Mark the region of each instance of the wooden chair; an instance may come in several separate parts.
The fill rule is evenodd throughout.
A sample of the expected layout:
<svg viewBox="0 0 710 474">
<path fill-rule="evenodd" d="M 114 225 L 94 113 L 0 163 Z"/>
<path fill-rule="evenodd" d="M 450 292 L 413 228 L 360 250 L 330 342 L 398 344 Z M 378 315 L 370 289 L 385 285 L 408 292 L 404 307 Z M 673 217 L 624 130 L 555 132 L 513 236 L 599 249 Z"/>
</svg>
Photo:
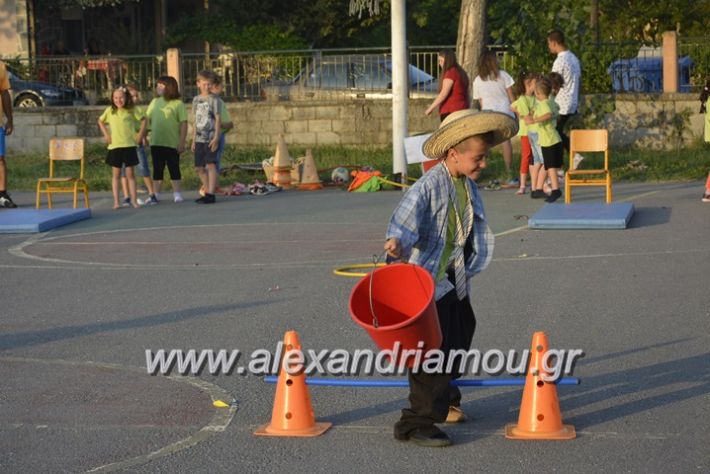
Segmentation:
<svg viewBox="0 0 710 474">
<path fill-rule="evenodd" d="M 606 189 L 606 204 L 612 203 L 612 179 L 609 166 L 608 132 L 604 129 L 599 129 L 595 130 L 572 130 L 570 136 L 570 168 L 567 172 L 565 178 L 565 204 L 571 203 L 571 188 L 575 186 L 604 186 Z M 581 152 L 604 152 L 604 162 L 603 169 L 571 169 L 575 154 Z"/>
<path fill-rule="evenodd" d="M 52 209 L 52 193 L 73 193 L 73 207 L 77 209 L 77 197 L 80 190 L 84 192 L 84 203 L 86 208 L 89 208 L 88 186 L 84 178 L 85 161 L 84 156 L 84 148 L 85 142 L 83 138 L 51 138 L 49 146 L 49 177 L 39 179 L 37 183 L 36 198 L 36 208 L 41 208 L 41 196 L 43 193 L 47 195 L 47 200 L 48 208 Z M 55 161 L 80 161 L 78 177 L 67 177 L 55 176 Z"/>
</svg>

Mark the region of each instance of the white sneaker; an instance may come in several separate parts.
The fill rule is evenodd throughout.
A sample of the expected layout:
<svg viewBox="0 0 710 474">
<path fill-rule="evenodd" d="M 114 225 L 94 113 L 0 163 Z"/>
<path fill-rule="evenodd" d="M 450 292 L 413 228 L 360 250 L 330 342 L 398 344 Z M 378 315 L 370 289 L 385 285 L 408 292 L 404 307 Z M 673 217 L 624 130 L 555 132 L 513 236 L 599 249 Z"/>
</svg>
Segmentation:
<svg viewBox="0 0 710 474">
<path fill-rule="evenodd" d="M 584 158 L 581 154 L 577 153 L 576 153 L 573 158 L 573 162 L 572 169 L 575 170 L 577 169 L 579 165 L 584 159 Z"/>
<path fill-rule="evenodd" d="M 137 198 L 136 201 L 139 206 L 143 206 L 146 205 L 149 200 L 144 200 L 140 198 Z"/>
<path fill-rule="evenodd" d="M 183 197 L 182 197 L 181 193 L 177 192 L 175 192 L 174 195 L 174 202 L 176 203 L 180 203 L 184 201 Z"/>
</svg>

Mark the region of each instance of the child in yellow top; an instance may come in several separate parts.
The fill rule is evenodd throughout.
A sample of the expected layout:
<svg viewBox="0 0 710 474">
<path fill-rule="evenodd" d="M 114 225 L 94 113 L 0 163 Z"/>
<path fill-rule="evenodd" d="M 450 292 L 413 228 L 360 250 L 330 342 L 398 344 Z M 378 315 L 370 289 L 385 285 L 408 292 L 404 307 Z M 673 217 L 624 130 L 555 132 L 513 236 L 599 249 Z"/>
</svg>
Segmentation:
<svg viewBox="0 0 710 474">
<path fill-rule="evenodd" d="M 519 119 L 519 135 L 521 139 L 520 189 L 515 194 L 520 195 L 525 194 L 527 175 L 529 171 L 531 178 L 531 193 L 537 193 L 536 182 L 537 175 L 542 164 L 542 156 L 537 143 L 537 127 L 534 125 L 529 125 L 525 122 L 525 118 L 533 113 L 535 105 L 535 100 L 534 93 L 536 78 L 536 74 L 532 73 L 522 73 L 513 87 L 513 93 L 517 98 L 511 105 L 511 109 L 515 112 Z"/>
<path fill-rule="evenodd" d="M 706 143 L 710 143 L 710 76 L 708 76 L 704 87 L 700 96 L 701 105 L 700 112 L 704 114 L 704 140 Z M 710 174 L 709 172 L 705 186 L 705 190 L 702 197 L 702 202 L 710 203 Z"/>
<path fill-rule="evenodd" d="M 562 196 L 559 186 L 558 170 L 562 168 L 563 162 L 564 149 L 561 138 L 556 129 L 556 120 L 559 110 L 557 105 L 550 97 L 552 86 L 549 78 L 543 77 L 536 82 L 535 93 L 537 104 L 532 118 L 528 116 L 525 121 L 529 124 L 537 124 L 540 146 L 542 151 L 545 169 L 552 189 L 550 195 L 546 198 L 546 202 L 550 203 L 554 202 Z M 545 173 L 541 173 L 537 183 L 541 189 L 544 182 Z"/>
<path fill-rule="evenodd" d="M 136 196 L 136 187 L 133 167 L 139 163 L 136 147 L 143 135 L 146 125 L 145 118 L 139 109 L 135 108 L 130 94 L 126 87 L 118 87 L 112 91 L 112 104 L 102 114 L 98 120 L 98 124 L 108 148 L 106 163 L 112 167 L 112 190 L 114 201 L 114 209 L 120 208 L 119 196 L 120 176 L 122 166 L 125 166 L 126 177 L 128 184 L 131 205 L 135 208 L 139 207 Z"/>
</svg>

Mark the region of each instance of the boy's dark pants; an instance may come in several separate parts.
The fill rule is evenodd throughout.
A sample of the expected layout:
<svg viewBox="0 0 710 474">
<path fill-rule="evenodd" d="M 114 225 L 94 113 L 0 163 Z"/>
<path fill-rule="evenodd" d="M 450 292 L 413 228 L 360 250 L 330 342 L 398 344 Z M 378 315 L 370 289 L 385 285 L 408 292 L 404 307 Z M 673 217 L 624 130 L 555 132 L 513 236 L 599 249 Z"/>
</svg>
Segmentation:
<svg viewBox="0 0 710 474">
<path fill-rule="evenodd" d="M 413 431 L 419 429 L 425 432 L 432 427 L 434 423 L 441 423 L 445 421 L 450 405 L 456 406 L 460 405 L 461 394 L 458 388 L 449 385 L 450 381 L 461 376 L 457 369 L 462 358 L 456 358 L 453 367 L 453 373 L 429 374 L 423 372 L 413 373 L 411 369 L 408 371 L 410 408 L 403 409 L 401 418 L 394 426 L 395 437 L 405 438 Z M 452 290 L 436 303 L 443 338 L 441 350 L 446 354 L 451 350 L 469 350 L 476 324 L 475 317 L 468 296 L 461 301 L 457 300 L 456 291 Z M 448 354 L 443 365 L 445 370 L 448 359 Z"/>
</svg>

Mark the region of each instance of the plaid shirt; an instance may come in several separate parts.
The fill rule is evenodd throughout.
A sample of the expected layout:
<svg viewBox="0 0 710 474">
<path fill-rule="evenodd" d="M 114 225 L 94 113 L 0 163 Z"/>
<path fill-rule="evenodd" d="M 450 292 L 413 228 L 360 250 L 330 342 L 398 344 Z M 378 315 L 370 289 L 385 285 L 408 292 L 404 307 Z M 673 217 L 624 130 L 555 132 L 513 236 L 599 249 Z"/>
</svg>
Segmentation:
<svg viewBox="0 0 710 474">
<path fill-rule="evenodd" d="M 387 230 L 386 239 L 395 238 L 399 240 L 402 250 L 402 260 L 418 265 L 426 269 L 435 280 L 446 239 L 449 204 L 455 197 L 455 190 L 447 171 L 443 165 L 437 165 L 425 174 L 408 190 L 394 212 Z M 466 274 L 469 279 L 487 267 L 492 257 L 494 244 L 494 238 L 486 221 L 482 201 L 474 181 L 467 179 L 467 185 L 473 203 L 474 217 L 473 229 L 468 238 L 472 242 L 473 251 L 466 263 Z M 454 288 L 445 276 L 442 280 L 436 282 L 436 300 Z"/>
</svg>

